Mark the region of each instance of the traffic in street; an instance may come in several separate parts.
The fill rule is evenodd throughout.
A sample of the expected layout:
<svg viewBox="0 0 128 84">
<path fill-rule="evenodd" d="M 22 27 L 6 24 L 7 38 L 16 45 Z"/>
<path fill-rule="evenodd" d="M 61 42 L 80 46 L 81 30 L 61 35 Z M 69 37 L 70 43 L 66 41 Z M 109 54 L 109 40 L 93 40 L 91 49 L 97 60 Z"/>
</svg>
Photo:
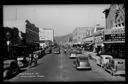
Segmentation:
<svg viewBox="0 0 128 84">
<path fill-rule="evenodd" d="M 1 29 L 1 49 L 5 52 L 2 52 L 3 76 L 3 82 L 79 82 L 112 81 L 119 81 L 124 82 L 126 79 L 126 57 L 125 53 L 128 53 L 125 49 L 125 8 L 124 4 L 120 3 L 113 4 L 97 4 L 85 5 L 87 4 L 79 5 L 78 4 L 66 5 L 67 4 L 59 5 L 54 4 L 48 5 L 23 5 L 3 5 L 3 26 Z"/>
<path fill-rule="evenodd" d="M 102 68 L 99 66 L 97 66 L 93 60 L 89 59 L 89 63 L 90 63 L 92 69 L 90 70 L 77 70 L 73 65 L 73 61 L 76 59 L 71 59 L 69 58 L 70 54 L 69 53 L 65 54 L 63 49 L 60 49 L 61 53 L 59 54 L 53 54 L 55 53 L 48 54 L 42 58 L 38 60 L 38 62 L 37 66 L 34 66 L 27 70 L 20 73 L 15 77 L 8 80 L 4 80 L 6 81 L 15 82 L 43 82 L 48 81 L 46 82 L 67 81 L 68 82 L 72 81 L 70 82 L 79 81 L 124 81 L 125 79 L 124 77 L 116 76 L 112 76 Z"/>
</svg>

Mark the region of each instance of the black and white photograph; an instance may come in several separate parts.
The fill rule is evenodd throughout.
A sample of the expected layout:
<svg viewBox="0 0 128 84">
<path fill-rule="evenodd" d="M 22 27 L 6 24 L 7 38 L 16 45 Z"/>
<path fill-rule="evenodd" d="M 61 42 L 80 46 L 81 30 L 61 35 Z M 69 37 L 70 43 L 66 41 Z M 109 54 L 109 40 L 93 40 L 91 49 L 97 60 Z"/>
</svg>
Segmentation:
<svg viewBox="0 0 128 84">
<path fill-rule="evenodd" d="M 123 82 L 126 81 L 125 51 L 125 8 L 124 4 L 120 3 L 115 4 L 42 4 L 36 5 L 32 4 L 28 5 L 3 5 L 3 43 L 2 43 L 4 50 L 2 58 L 3 58 L 3 82 L 63 82 L 90 82 L 119 81 Z"/>
</svg>

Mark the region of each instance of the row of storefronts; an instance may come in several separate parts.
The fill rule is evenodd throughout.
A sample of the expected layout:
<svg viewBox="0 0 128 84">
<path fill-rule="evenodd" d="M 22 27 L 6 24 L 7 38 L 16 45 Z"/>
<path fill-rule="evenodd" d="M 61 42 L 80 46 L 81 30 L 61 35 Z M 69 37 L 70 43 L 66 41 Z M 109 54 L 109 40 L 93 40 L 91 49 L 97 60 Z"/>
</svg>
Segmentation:
<svg viewBox="0 0 128 84">
<path fill-rule="evenodd" d="M 86 39 L 84 43 L 85 50 L 93 51 L 94 52 L 98 53 L 102 53 L 111 55 L 116 58 L 116 57 L 123 58 L 125 57 L 125 29 L 123 28 L 117 28 L 113 29 L 105 29 L 99 32 L 99 31 L 92 35 L 93 36 L 87 37 L 86 38 Z"/>
<path fill-rule="evenodd" d="M 77 39 L 76 41 L 73 39 L 75 42 L 76 43 L 81 42 L 81 43 L 84 47 L 84 49 L 90 51 L 98 53 L 96 54 L 104 53 L 102 54 L 107 54 L 111 55 L 116 58 L 124 58 L 125 56 L 125 11 L 124 4 L 110 4 L 110 7 L 104 10 L 103 12 L 105 15 L 106 22 L 105 23 L 106 26 L 105 27 L 98 24 L 95 26 L 91 28 L 86 27 L 82 29 L 78 28 L 76 32 L 75 30 L 75 33 L 73 33 L 74 38 Z M 80 40 L 81 39 L 83 40 Z"/>
<path fill-rule="evenodd" d="M 124 20 L 125 16 L 125 11 L 124 4 L 112 4 L 111 3 L 110 8 L 104 10 L 103 12 L 105 15 L 106 23 L 106 27 L 102 30 L 94 32 L 91 36 L 85 38 L 85 39 L 84 43 L 88 45 L 86 46 L 85 47 L 91 51 L 99 53 L 107 54 L 111 55 L 115 58 L 124 58 L 125 56 L 125 18 Z M 89 48 L 86 47 L 91 47 Z"/>
<path fill-rule="evenodd" d="M 118 28 L 116 29 L 110 29 L 105 31 L 104 33 L 104 37 L 105 51 L 108 53 L 112 54 L 113 57 L 122 57 L 120 58 L 125 57 L 125 28 Z"/>
</svg>

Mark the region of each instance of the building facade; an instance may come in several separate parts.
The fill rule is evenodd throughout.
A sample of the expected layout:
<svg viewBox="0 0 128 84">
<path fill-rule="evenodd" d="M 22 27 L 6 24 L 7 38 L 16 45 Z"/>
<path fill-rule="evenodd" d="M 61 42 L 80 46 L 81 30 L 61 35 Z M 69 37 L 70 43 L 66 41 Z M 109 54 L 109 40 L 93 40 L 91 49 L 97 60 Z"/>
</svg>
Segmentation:
<svg viewBox="0 0 128 84">
<path fill-rule="evenodd" d="M 28 44 L 32 44 L 33 46 L 33 43 L 39 42 L 39 28 L 35 26 L 35 25 L 31 23 L 27 20 L 26 21 L 26 43 Z"/>
<path fill-rule="evenodd" d="M 99 24 L 91 28 L 86 31 L 86 37 L 83 38 L 84 43 L 88 46 L 85 46 L 89 48 L 88 50 L 93 51 L 95 52 L 97 48 L 98 47 L 103 45 L 103 33 L 104 27 L 99 25 Z"/>
<path fill-rule="evenodd" d="M 83 38 L 87 36 L 90 32 L 87 33 L 88 29 L 92 27 L 78 27 L 72 32 L 73 38 L 73 42 L 76 43 L 83 43 Z"/>
<path fill-rule="evenodd" d="M 112 55 L 113 57 L 120 58 L 124 58 L 125 56 L 125 11 L 124 4 L 111 4 L 109 9 L 106 9 L 104 12 L 106 16 L 106 28 L 104 32 L 104 38 L 105 52 Z"/>
</svg>

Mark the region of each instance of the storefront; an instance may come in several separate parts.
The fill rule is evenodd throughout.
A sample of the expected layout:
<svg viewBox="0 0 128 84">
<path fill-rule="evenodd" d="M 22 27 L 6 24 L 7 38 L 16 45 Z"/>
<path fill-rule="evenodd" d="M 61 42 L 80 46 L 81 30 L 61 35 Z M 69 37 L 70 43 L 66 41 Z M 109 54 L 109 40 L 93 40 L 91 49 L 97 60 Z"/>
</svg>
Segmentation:
<svg viewBox="0 0 128 84">
<path fill-rule="evenodd" d="M 88 36 L 90 37 L 83 38 L 85 39 L 84 42 L 84 49 L 89 51 L 93 51 L 94 47 L 94 37 L 92 36 Z"/>
<path fill-rule="evenodd" d="M 115 29 L 110 29 L 112 30 L 108 29 L 110 30 L 105 30 L 104 40 L 105 52 L 112 55 L 113 57 L 118 58 L 124 58 L 125 56 L 125 32 L 124 28 L 117 28 Z"/>
<path fill-rule="evenodd" d="M 95 33 L 94 36 L 94 40 L 95 44 L 94 48 L 94 52 L 98 52 L 97 53 L 101 51 L 102 52 L 104 52 L 103 46 L 104 48 L 103 39 L 103 35 L 104 31 L 99 31 Z"/>
</svg>

